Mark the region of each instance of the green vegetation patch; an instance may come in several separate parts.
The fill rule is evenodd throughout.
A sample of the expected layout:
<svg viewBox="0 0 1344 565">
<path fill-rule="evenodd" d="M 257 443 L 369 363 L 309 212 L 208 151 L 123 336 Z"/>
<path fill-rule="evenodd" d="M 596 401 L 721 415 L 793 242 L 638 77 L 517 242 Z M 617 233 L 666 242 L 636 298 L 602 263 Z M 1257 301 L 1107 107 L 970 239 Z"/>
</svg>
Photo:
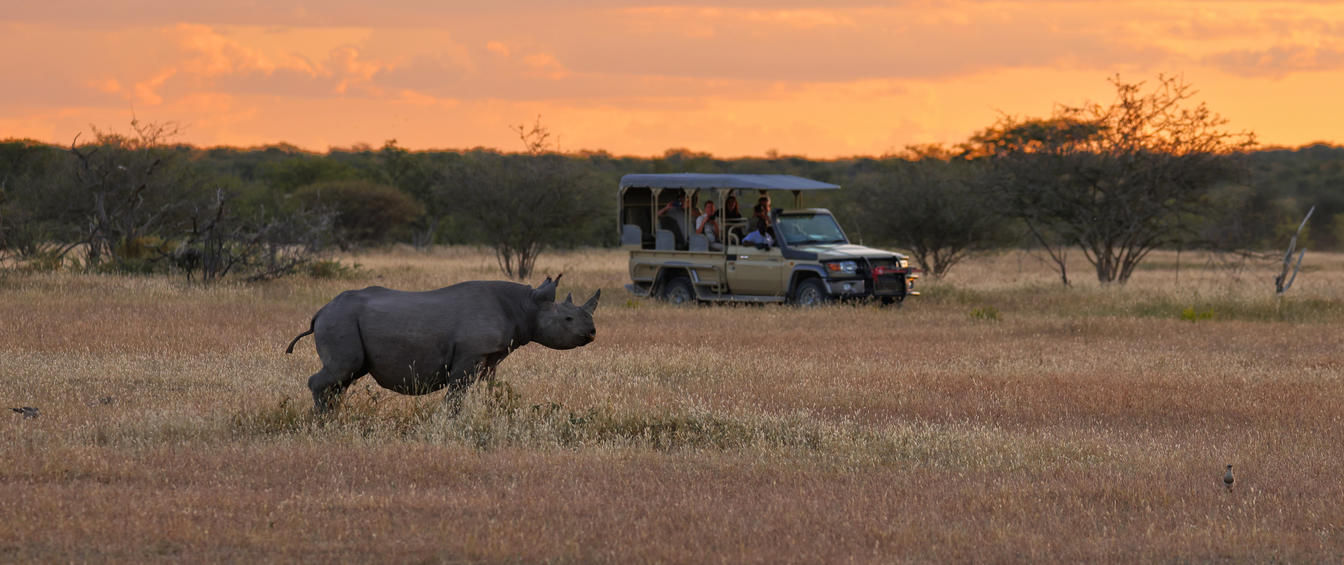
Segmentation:
<svg viewBox="0 0 1344 565">
<path fill-rule="evenodd" d="M 1213 321 L 1300 322 L 1322 322 L 1337 321 L 1344 318 L 1344 302 L 1321 298 L 1269 298 L 1254 300 L 1231 298 L 1202 300 L 1193 304 L 1168 297 L 1148 299 L 1128 304 L 1101 305 L 1089 313 L 1095 315 L 1177 319 L 1190 322 Z"/>
</svg>

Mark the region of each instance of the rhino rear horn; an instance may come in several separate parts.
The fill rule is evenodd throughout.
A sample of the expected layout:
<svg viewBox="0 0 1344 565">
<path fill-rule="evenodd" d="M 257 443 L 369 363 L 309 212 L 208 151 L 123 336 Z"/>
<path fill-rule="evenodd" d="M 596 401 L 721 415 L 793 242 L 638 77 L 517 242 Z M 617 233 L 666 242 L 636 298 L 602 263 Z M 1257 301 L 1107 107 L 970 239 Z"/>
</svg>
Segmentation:
<svg viewBox="0 0 1344 565">
<path fill-rule="evenodd" d="M 539 303 L 550 303 L 555 301 L 555 296 L 558 279 L 553 280 L 548 277 L 544 282 L 533 290 L 531 294 L 532 299 Z"/>
<path fill-rule="evenodd" d="M 568 293 L 566 299 L 564 303 L 568 305 L 573 305 L 572 298 L 572 293 Z"/>
<path fill-rule="evenodd" d="M 595 293 L 581 308 L 586 311 L 590 314 L 594 313 L 596 308 L 598 304 L 598 300 L 600 296 L 600 289 L 595 292 Z"/>
</svg>

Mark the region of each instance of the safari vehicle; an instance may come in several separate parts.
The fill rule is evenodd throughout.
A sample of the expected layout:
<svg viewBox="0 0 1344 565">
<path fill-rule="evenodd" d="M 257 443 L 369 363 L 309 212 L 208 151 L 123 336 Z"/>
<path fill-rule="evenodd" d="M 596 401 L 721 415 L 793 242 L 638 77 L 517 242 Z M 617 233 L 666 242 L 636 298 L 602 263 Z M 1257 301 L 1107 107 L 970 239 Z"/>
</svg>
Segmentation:
<svg viewBox="0 0 1344 565">
<path fill-rule="evenodd" d="M 621 177 L 618 200 L 618 225 L 622 247 L 630 250 L 629 271 L 632 283 L 625 287 L 635 295 L 657 297 L 677 304 L 692 302 L 789 302 L 801 305 L 815 305 L 838 299 L 876 298 L 885 304 L 899 303 L 913 294 L 917 275 L 904 255 L 852 244 L 828 209 L 802 207 L 802 195 L 816 191 L 837 190 L 839 186 L 790 175 L 713 174 L 677 173 L 673 174 L 631 174 Z M 793 208 L 770 208 L 757 214 L 754 209 L 761 197 L 784 196 L 784 192 L 793 194 Z M 719 219 L 697 234 L 695 209 L 712 201 Z M 747 235 L 756 228 L 757 218 L 766 220 L 770 244 L 746 243 Z M 724 204 L 735 198 L 742 218 L 730 218 Z"/>
</svg>

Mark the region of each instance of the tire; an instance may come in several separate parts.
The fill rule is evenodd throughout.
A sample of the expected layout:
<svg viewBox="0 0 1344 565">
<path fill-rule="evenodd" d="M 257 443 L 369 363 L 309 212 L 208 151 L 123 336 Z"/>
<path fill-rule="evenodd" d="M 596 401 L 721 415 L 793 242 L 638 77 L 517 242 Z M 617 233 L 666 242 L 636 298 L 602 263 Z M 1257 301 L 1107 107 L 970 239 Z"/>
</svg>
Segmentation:
<svg viewBox="0 0 1344 565">
<path fill-rule="evenodd" d="M 688 305 L 692 304 L 696 301 L 694 290 L 689 279 L 683 276 L 679 276 L 668 280 L 665 284 L 661 295 L 662 299 L 667 302 L 674 305 Z"/>
<path fill-rule="evenodd" d="M 818 306 L 830 302 L 831 298 L 827 292 L 823 283 L 818 278 L 809 278 L 800 282 L 797 287 L 794 294 L 794 303 L 799 306 L 809 307 Z"/>
<path fill-rule="evenodd" d="M 899 296 L 885 296 L 881 297 L 881 305 L 885 307 L 895 305 L 898 309 L 902 306 L 905 295 L 901 295 Z"/>
</svg>

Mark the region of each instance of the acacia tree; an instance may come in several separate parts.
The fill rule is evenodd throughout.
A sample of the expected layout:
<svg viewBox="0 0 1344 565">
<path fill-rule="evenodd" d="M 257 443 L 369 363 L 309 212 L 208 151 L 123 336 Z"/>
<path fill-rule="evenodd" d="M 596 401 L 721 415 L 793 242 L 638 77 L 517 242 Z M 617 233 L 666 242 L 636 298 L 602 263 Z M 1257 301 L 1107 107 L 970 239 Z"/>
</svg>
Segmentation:
<svg viewBox="0 0 1344 565">
<path fill-rule="evenodd" d="M 1010 213 L 1017 216 L 1053 259 L 1065 284 L 1069 283 L 1065 262 L 1067 247 L 1079 247 L 1103 283 L 1124 283 L 1151 250 L 1177 240 L 1183 228 L 1182 218 L 1203 211 L 1209 191 L 1221 183 L 1241 179 L 1245 171 L 1237 155 L 1255 143 L 1250 132 L 1228 132 L 1221 128 L 1228 122 L 1201 103 L 1191 105 L 1196 92 L 1179 77 L 1159 76 L 1154 88 L 1145 92 L 1143 83 L 1124 83 L 1118 76 L 1111 79 L 1117 97 L 1108 105 L 1059 106 L 1050 118 L 1018 120 L 1009 116 L 973 137 L 966 147 L 972 156 L 987 158 L 993 169 L 993 184 L 1000 190 Z"/>
<path fill-rule="evenodd" d="M 945 155 L 926 154 L 916 160 L 898 159 L 887 165 L 883 171 L 856 180 L 853 188 L 858 202 L 863 202 L 856 215 L 866 234 L 907 248 L 922 270 L 935 278 L 941 278 L 973 250 L 992 245 L 1004 231 L 1004 219 L 994 200 L 994 195 L 980 186 L 980 164 Z"/>
<path fill-rule="evenodd" d="M 515 128 L 528 152 L 517 155 L 503 155 L 486 152 L 474 152 L 466 166 L 444 172 L 457 180 L 454 190 L 459 206 L 469 211 L 470 219 L 494 251 L 498 264 L 506 276 L 526 280 L 531 274 L 537 258 L 547 246 L 570 243 L 596 218 L 596 201 L 587 194 L 588 183 L 582 170 L 566 157 L 551 149 L 551 135 L 539 120 L 530 129 L 521 125 Z"/>
<path fill-rule="evenodd" d="M 376 156 L 379 164 L 378 177 L 381 181 L 396 187 L 419 202 L 424 210 L 410 222 L 412 245 L 419 250 L 434 244 L 442 221 L 455 204 L 442 188 L 445 181 L 445 170 L 458 163 L 450 163 L 442 169 L 430 164 L 428 154 L 415 154 L 398 146 L 396 139 L 387 140 Z"/>
<path fill-rule="evenodd" d="M 57 189 L 59 183 L 53 180 L 64 167 L 64 160 L 67 156 L 63 150 L 28 140 L 0 140 L 0 262 L 13 258 L 26 261 L 40 256 L 61 257 L 74 245 L 65 240 L 75 239 L 62 216 L 69 206 L 69 192 Z"/>
</svg>

